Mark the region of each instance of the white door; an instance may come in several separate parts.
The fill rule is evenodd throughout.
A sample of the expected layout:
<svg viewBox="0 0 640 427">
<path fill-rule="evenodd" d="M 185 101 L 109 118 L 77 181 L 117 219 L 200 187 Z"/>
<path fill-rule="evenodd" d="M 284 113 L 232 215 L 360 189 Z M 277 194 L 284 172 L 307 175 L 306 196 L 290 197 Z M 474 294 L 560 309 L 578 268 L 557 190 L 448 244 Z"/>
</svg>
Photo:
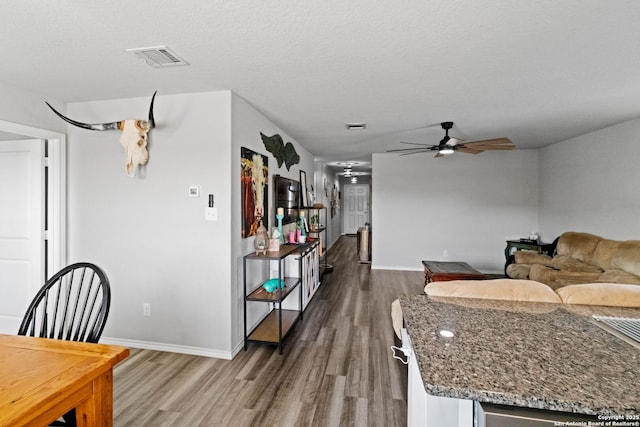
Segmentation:
<svg viewBox="0 0 640 427">
<path fill-rule="evenodd" d="M 44 141 L 39 139 L 28 139 L 13 141 L 0 141 L 0 300 L 0 333 L 15 334 L 27 307 L 33 297 L 44 281 L 44 240 L 43 236 L 45 212 L 44 199 Z"/>
<path fill-rule="evenodd" d="M 347 234 L 353 234 L 357 233 L 358 228 L 363 227 L 366 222 L 369 222 L 369 184 L 349 185 L 345 185 L 345 200 L 344 204 L 345 208 L 343 216 L 343 231 Z"/>
</svg>

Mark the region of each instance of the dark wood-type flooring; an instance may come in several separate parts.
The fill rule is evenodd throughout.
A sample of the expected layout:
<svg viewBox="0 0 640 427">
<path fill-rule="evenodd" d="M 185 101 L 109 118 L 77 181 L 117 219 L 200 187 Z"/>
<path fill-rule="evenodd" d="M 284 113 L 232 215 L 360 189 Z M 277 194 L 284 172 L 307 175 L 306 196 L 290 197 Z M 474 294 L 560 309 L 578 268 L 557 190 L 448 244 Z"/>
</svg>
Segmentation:
<svg viewBox="0 0 640 427">
<path fill-rule="evenodd" d="M 133 349 L 130 357 L 116 367 L 114 373 L 114 426 L 121 426 L 373 426 L 406 426 L 406 372 L 391 355 L 390 346 L 394 343 L 390 315 L 390 303 L 400 295 L 421 293 L 423 284 L 422 272 L 370 270 L 370 265 L 357 263 L 355 236 L 342 236 L 329 253 L 329 261 L 335 269 L 322 277 L 322 285 L 304 313 L 304 319 L 286 339 L 283 354 L 279 355 L 276 346 L 250 342 L 248 351 L 242 351 L 231 361 L 172 353 Z"/>
</svg>

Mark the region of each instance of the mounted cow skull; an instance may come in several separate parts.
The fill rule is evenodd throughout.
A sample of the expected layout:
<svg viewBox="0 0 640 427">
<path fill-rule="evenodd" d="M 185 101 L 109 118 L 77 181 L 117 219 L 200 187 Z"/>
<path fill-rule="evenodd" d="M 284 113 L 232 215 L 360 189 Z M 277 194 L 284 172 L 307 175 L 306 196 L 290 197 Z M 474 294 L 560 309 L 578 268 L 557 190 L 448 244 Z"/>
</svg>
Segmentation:
<svg viewBox="0 0 640 427">
<path fill-rule="evenodd" d="M 149 130 L 155 127 L 155 123 L 153 113 L 154 102 L 157 91 L 153 95 L 150 106 L 148 120 L 124 120 L 115 122 L 95 124 L 87 124 L 73 120 L 63 115 L 56 110 L 47 102 L 46 103 L 60 118 L 73 125 L 82 128 L 96 131 L 117 130 L 121 130 L 120 142 L 126 152 L 127 161 L 126 166 L 127 173 L 130 177 L 134 177 L 136 172 L 137 166 L 146 164 L 148 159 L 147 142 L 147 134 Z"/>
</svg>

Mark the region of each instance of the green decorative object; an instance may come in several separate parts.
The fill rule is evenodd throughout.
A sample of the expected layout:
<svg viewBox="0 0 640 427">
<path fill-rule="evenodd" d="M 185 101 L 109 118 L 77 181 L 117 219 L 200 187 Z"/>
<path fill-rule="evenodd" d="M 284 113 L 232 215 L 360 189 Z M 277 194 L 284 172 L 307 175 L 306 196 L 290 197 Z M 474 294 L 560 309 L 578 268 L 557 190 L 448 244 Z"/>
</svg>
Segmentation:
<svg viewBox="0 0 640 427">
<path fill-rule="evenodd" d="M 276 278 L 272 278 L 272 279 L 267 280 L 262 286 L 267 292 L 272 293 L 280 287 L 280 288 L 284 288 L 285 284 L 284 280 Z"/>
<path fill-rule="evenodd" d="M 288 171 L 292 165 L 299 164 L 300 158 L 291 142 L 287 142 L 285 146 L 283 139 L 278 133 L 271 136 L 267 136 L 260 132 L 261 137 L 266 149 L 275 157 L 278 163 L 278 167 L 282 167 L 283 161 Z"/>
</svg>

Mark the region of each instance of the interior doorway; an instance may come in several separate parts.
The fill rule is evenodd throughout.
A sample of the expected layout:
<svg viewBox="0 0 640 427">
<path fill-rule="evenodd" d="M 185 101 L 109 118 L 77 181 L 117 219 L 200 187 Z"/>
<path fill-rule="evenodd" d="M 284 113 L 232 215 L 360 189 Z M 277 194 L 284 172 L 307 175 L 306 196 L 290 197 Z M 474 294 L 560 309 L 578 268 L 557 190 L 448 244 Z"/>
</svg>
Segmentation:
<svg viewBox="0 0 640 427">
<path fill-rule="evenodd" d="M 60 133 L 4 121 L 0 121 L 0 196 L 3 201 L 0 229 L 0 333 L 15 334 L 29 302 L 46 278 L 62 268 L 66 263 L 65 218 L 65 191 L 64 168 L 65 136 Z"/>
<path fill-rule="evenodd" d="M 343 232 L 346 234 L 356 234 L 359 228 L 370 222 L 369 216 L 370 208 L 370 185 L 366 184 L 345 184 L 344 189 L 344 195 Z"/>
</svg>

